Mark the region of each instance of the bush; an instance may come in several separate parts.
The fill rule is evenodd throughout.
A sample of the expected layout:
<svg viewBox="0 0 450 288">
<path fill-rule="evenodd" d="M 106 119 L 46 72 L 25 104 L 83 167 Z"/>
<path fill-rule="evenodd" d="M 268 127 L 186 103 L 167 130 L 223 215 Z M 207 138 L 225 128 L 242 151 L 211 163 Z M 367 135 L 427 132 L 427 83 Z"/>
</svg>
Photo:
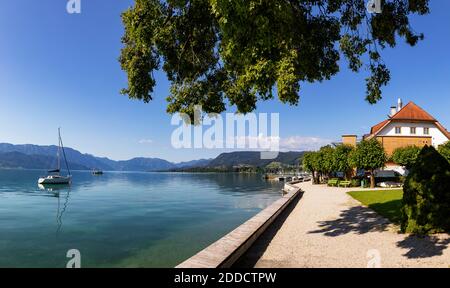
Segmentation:
<svg viewBox="0 0 450 288">
<path fill-rule="evenodd" d="M 351 187 L 361 187 L 361 180 L 359 179 L 352 179 L 351 182 Z"/>
<path fill-rule="evenodd" d="M 402 232 L 422 234 L 441 232 L 450 232 L 450 165 L 448 161 L 432 147 L 425 146 L 421 151 L 405 182 L 403 199 L 402 204 L 402 217 L 401 228 Z"/>
<path fill-rule="evenodd" d="M 446 158 L 450 163 L 450 141 L 447 141 L 447 142 L 443 144 L 438 147 L 438 150 L 443 157 Z"/>
</svg>

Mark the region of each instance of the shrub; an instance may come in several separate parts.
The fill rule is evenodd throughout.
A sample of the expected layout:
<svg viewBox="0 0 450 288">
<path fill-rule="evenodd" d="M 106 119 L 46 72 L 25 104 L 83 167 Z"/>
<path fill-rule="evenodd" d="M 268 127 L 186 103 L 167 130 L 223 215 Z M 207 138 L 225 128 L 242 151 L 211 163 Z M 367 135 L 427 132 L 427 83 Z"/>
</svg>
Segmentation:
<svg viewBox="0 0 450 288">
<path fill-rule="evenodd" d="M 361 180 L 359 179 L 352 179 L 351 182 L 351 187 L 360 187 L 361 185 Z"/>
<path fill-rule="evenodd" d="M 402 232 L 421 234 L 425 234 L 439 232 L 450 232 L 450 163 L 432 147 L 425 146 L 420 153 L 415 164 L 411 168 L 410 172 L 405 182 L 403 199 L 402 204 L 402 217 L 401 228 Z"/>
<path fill-rule="evenodd" d="M 439 146 L 438 149 L 439 153 L 450 162 L 450 141 L 447 141 L 446 143 Z"/>
</svg>

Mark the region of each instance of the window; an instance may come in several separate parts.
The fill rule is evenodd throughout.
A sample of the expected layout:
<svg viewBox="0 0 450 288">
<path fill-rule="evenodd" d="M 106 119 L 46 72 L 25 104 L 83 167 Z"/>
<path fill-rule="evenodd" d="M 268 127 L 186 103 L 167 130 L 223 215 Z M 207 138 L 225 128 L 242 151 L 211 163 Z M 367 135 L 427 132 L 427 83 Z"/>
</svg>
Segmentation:
<svg viewBox="0 0 450 288">
<path fill-rule="evenodd" d="M 401 134 L 401 127 L 395 127 L 395 134 Z"/>
<path fill-rule="evenodd" d="M 411 127 L 410 130 L 410 134 L 416 134 L 416 127 Z"/>
<path fill-rule="evenodd" d="M 424 127 L 423 130 L 423 134 L 425 135 L 429 135 L 429 128 L 428 127 Z"/>
</svg>

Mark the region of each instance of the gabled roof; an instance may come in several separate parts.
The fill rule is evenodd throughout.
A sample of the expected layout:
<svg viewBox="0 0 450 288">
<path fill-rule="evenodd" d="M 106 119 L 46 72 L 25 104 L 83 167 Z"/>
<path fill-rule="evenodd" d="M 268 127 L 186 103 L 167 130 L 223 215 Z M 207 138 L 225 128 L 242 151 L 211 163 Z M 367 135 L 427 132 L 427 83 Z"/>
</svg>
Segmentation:
<svg viewBox="0 0 450 288">
<path fill-rule="evenodd" d="M 390 119 L 395 120 L 406 120 L 425 121 L 436 121 L 436 119 L 429 114 L 424 110 L 413 102 L 410 102 L 405 106 L 403 108 L 390 118 Z"/>
<path fill-rule="evenodd" d="M 379 123 L 371 128 L 370 134 L 374 134 L 376 133 L 380 130 L 391 121 L 388 119 L 386 120 L 385 120 Z"/>
<path fill-rule="evenodd" d="M 388 119 L 381 122 L 371 128 L 370 134 L 367 138 L 371 138 L 375 136 L 383 129 L 392 122 L 399 121 L 399 122 L 404 121 L 419 121 L 430 122 L 434 123 L 443 134 L 450 140 L 450 132 L 445 129 L 436 119 L 420 107 L 413 102 L 410 102 L 399 111 Z"/>
</svg>

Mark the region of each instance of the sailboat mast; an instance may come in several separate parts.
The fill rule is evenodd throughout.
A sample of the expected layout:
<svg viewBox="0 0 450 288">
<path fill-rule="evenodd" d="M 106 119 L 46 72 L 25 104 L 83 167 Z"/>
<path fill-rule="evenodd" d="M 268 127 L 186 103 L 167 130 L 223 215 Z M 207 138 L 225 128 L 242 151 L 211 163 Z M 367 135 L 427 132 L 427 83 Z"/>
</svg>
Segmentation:
<svg viewBox="0 0 450 288">
<path fill-rule="evenodd" d="M 68 175 L 72 175 L 71 174 L 68 164 L 65 152 L 64 147 L 61 136 L 60 135 L 60 128 L 58 128 L 59 138 L 61 149 L 63 153 L 65 163 L 67 171 L 68 171 Z"/>
<path fill-rule="evenodd" d="M 60 162 L 60 157 L 61 143 L 60 128 L 58 128 L 58 142 L 57 159 L 57 168 L 59 172 L 61 167 Z"/>
</svg>

